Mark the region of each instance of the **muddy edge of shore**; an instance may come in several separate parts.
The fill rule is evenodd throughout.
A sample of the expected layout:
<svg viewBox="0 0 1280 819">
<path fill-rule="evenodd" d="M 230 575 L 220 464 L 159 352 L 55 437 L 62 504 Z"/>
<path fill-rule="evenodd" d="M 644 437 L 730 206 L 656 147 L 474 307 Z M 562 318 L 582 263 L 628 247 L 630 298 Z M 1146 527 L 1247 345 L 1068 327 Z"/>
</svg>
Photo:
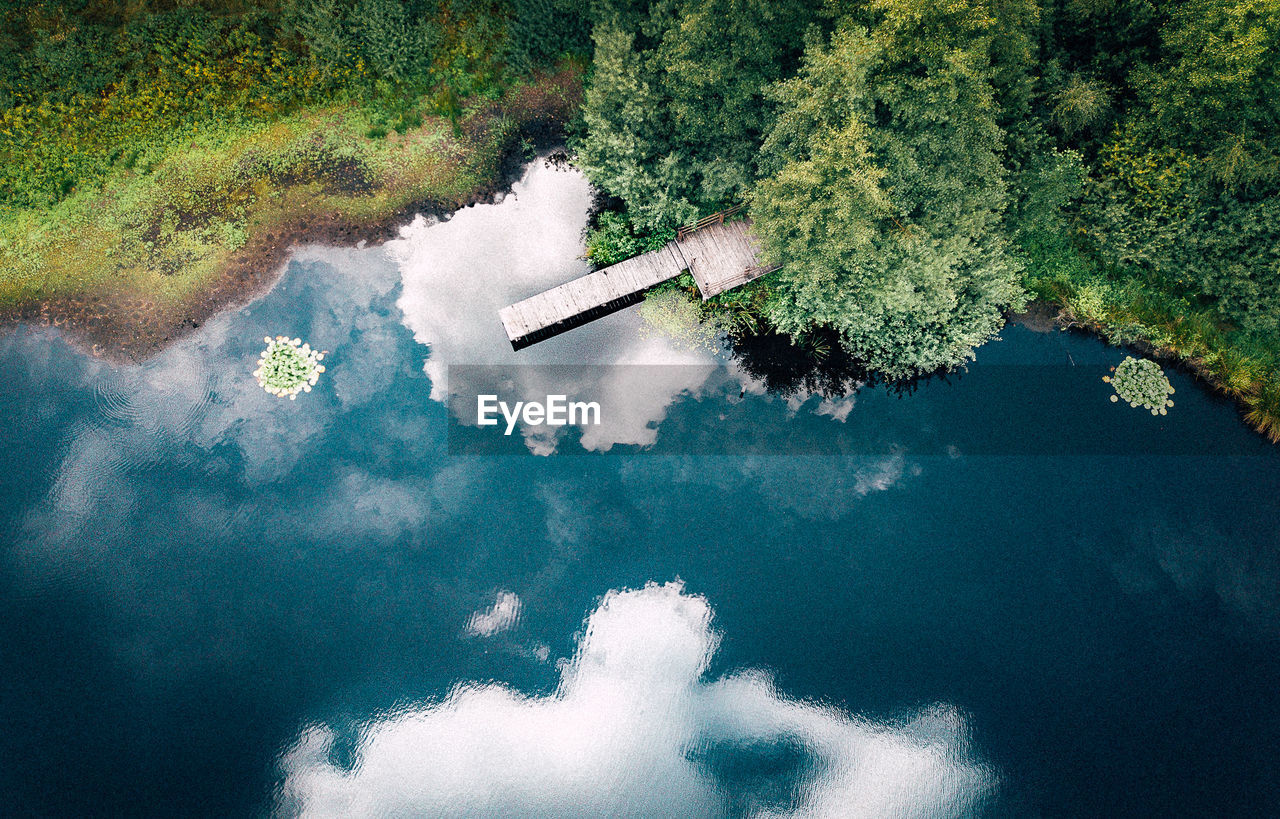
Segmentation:
<svg viewBox="0 0 1280 819">
<path fill-rule="evenodd" d="M 299 246 L 313 244 L 348 247 L 380 244 L 399 235 L 399 229 L 419 215 L 444 220 L 466 207 L 498 201 L 511 190 L 527 160 L 523 148 L 529 144 L 550 163 L 568 163 L 564 147 L 566 123 L 571 115 L 569 110 L 542 113 L 522 123 L 505 145 L 493 178 L 461 200 L 442 201 L 426 197 L 373 220 L 352 220 L 337 212 L 299 214 L 285 219 L 283 226 L 251 235 L 245 246 L 236 251 L 209 284 L 177 307 L 163 307 L 142 295 L 122 293 L 79 294 L 0 309 L 0 333 L 12 331 L 21 324 L 58 327 L 73 346 L 114 363 L 139 363 L 186 336 L 221 311 L 243 305 L 270 289 L 282 275 L 292 254 Z M 484 111 L 487 116 L 501 115 L 498 110 Z"/>
</svg>

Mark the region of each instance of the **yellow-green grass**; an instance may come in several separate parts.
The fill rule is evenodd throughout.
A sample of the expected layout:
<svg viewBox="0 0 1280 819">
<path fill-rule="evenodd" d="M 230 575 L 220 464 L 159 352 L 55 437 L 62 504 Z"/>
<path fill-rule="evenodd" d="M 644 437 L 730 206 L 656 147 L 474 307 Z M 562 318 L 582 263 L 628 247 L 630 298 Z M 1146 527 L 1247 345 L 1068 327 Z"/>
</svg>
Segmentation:
<svg viewBox="0 0 1280 819">
<path fill-rule="evenodd" d="M 166 147 L 161 158 L 145 170 L 120 168 L 99 186 L 80 188 L 51 208 L 0 213 L 0 308 L 13 314 L 86 296 L 109 304 L 140 297 L 164 310 L 179 309 L 210 288 L 244 249 L 302 224 L 374 225 L 399 217 L 411 206 L 430 204 L 446 210 L 468 203 L 495 183 L 503 158 L 521 129 L 535 122 L 572 118 L 580 95 L 581 69 L 570 66 L 509 89 L 499 100 L 477 100 L 461 120 L 430 115 L 434 107 L 427 98 L 405 101 L 404 108 L 420 112 L 420 125 L 378 136 L 378 112 L 352 103 L 303 110 L 263 124 L 207 125 L 195 136 Z"/>
</svg>

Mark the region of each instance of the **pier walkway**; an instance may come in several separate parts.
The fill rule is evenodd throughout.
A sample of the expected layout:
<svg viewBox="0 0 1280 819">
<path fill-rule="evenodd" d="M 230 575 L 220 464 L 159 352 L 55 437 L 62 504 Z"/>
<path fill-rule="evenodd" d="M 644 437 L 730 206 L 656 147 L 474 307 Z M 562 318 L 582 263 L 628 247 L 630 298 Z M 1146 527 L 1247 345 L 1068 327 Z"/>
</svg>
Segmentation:
<svg viewBox="0 0 1280 819">
<path fill-rule="evenodd" d="M 688 270 L 695 280 L 704 300 L 755 279 L 778 268 L 764 266 L 760 263 L 758 244 L 750 232 L 750 220 L 727 220 L 741 209 L 733 208 L 679 229 L 676 240 L 661 248 L 593 272 L 503 308 L 499 315 L 513 348 L 520 349 L 641 301 L 647 290 Z"/>
</svg>

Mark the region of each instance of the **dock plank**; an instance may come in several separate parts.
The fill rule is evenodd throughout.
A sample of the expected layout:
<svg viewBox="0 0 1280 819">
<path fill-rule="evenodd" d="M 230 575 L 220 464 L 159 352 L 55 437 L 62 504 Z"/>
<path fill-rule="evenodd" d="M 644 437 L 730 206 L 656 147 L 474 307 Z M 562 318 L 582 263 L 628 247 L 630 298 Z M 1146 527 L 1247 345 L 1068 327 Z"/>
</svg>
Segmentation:
<svg viewBox="0 0 1280 819">
<path fill-rule="evenodd" d="M 593 272 L 503 308 L 498 313 L 512 346 L 518 349 L 639 301 L 647 290 L 688 270 L 693 276 L 704 301 L 776 269 L 764 267 L 759 255 L 759 245 L 752 234 L 748 220 L 718 221 L 709 218 L 693 230 L 682 230 L 680 238 L 659 249 Z"/>
</svg>

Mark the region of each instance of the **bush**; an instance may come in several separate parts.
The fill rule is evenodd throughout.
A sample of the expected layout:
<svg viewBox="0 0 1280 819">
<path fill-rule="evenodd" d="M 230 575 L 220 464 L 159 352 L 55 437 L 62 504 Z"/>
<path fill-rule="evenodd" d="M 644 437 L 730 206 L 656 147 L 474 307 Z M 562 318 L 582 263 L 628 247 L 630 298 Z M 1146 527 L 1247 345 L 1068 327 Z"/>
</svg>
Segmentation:
<svg viewBox="0 0 1280 819">
<path fill-rule="evenodd" d="M 649 293 L 639 308 L 639 314 L 649 327 L 673 341 L 679 346 L 695 350 L 717 351 L 721 348 L 720 340 L 721 330 L 715 321 L 704 314 L 700 306 L 687 295 L 675 288 L 661 288 Z"/>
<path fill-rule="evenodd" d="M 607 212 L 600 215 L 596 227 L 587 236 L 587 257 L 597 265 L 608 266 L 644 253 L 660 249 L 675 238 L 675 232 L 671 230 L 658 230 L 641 232 L 626 214 Z"/>
</svg>

